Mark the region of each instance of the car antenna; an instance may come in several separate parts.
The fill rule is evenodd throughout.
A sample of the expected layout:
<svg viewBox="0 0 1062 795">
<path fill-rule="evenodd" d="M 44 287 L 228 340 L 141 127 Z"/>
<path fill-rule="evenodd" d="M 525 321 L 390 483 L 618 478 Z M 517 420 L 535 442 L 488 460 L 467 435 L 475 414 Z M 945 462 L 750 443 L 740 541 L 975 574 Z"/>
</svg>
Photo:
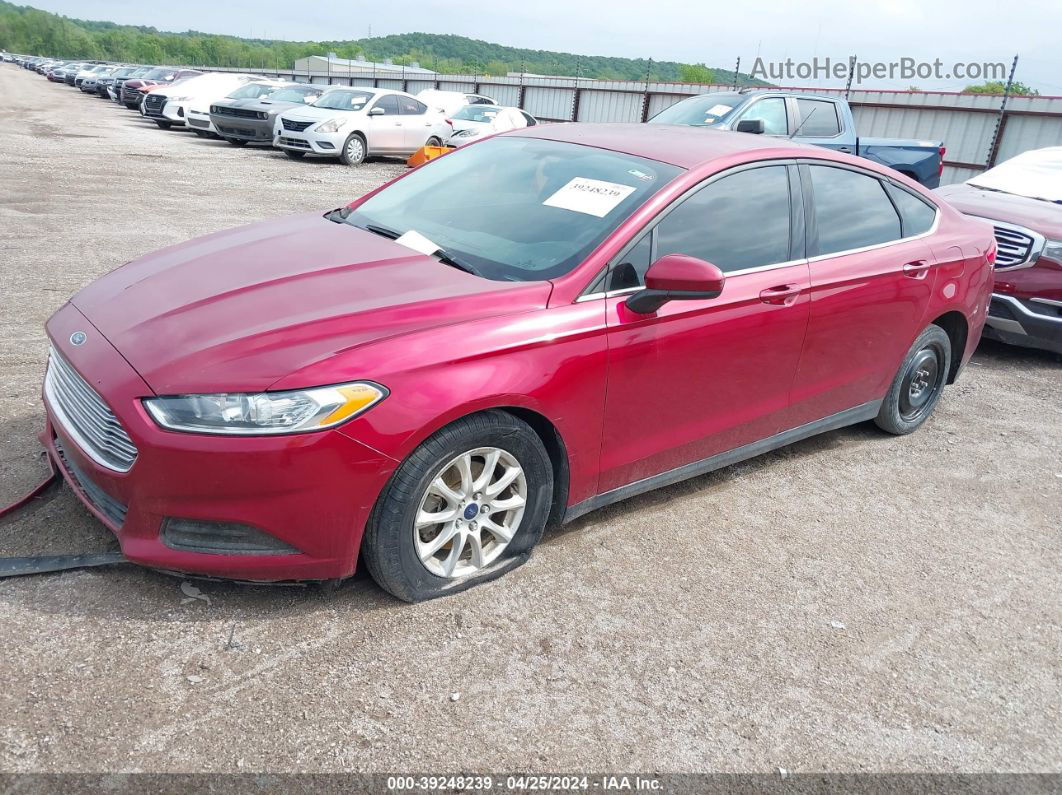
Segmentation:
<svg viewBox="0 0 1062 795">
<path fill-rule="evenodd" d="M 811 117 L 818 108 L 813 108 L 808 114 L 801 122 L 793 131 L 788 137 L 791 140 L 799 131 L 803 126 Z"/>
</svg>

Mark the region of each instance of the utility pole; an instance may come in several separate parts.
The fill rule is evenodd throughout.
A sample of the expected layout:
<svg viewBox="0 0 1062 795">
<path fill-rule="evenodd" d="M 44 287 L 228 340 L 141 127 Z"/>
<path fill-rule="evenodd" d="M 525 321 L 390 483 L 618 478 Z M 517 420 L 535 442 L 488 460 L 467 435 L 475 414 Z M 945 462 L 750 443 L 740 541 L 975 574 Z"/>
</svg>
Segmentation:
<svg viewBox="0 0 1062 795">
<path fill-rule="evenodd" d="M 1004 91 L 994 131 L 992 137 L 986 167 L 991 168 L 995 165 L 999 150 L 1002 137 L 1006 124 L 1006 109 L 1013 84 L 1019 56 L 1015 54 L 1012 65 Z"/>
<path fill-rule="evenodd" d="M 855 70 L 855 66 L 857 62 L 857 55 L 851 55 L 849 59 L 849 71 L 845 91 L 845 99 L 848 100 L 850 93 Z"/>
<path fill-rule="evenodd" d="M 738 88 L 740 71 L 740 67 L 741 59 L 738 55 L 736 62 L 734 73 L 733 87 L 736 89 Z"/>
</svg>

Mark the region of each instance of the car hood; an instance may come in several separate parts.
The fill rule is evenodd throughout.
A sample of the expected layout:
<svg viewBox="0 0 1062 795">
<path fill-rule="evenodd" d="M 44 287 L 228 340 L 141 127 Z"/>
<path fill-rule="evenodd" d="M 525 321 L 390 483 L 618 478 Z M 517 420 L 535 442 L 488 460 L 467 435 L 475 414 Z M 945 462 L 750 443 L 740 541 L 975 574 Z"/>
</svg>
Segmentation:
<svg viewBox="0 0 1062 795">
<path fill-rule="evenodd" d="M 462 321 L 545 308 L 552 285 L 548 282 L 501 282 L 484 279 L 448 266 L 386 238 L 311 214 L 264 222 L 211 235 L 155 252 L 121 267 L 86 287 L 71 302 L 110 341 L 158 395 L 263 390 L 292 372 L 381 339 Z"/>
<path fill-rule="evenodd" d="M 1050 202 L 1002 192 L 980 189 L 963 183 L 941 187 L 934 192 L 964 214 L 1025 226 L 1053 240 L 1062 240 L 1062 205 Z"/>
<path fill-rule="evenodd" d="M 302 108 L 307 107 L 305 103 L 289 102 L 278 102 L 267 99 L 250 98 L 238 99 L 227 99 L 217 100 L 211 104 L 224 107 L 246 109 L 257 111 L 263 111 L 272 114 L 278 114 L 294 108 Z"/>
<path fill-rule="evenodd" d="M 352 117 L 363 114 L 363 111 L 343 110 L 321 108 L 305 105 L 303 106 L 297 106 L 283 113 L 281 117 L 296 121 L 308 121 L 325 120 L 337 117 L 343 118 Z"/>
</svg>

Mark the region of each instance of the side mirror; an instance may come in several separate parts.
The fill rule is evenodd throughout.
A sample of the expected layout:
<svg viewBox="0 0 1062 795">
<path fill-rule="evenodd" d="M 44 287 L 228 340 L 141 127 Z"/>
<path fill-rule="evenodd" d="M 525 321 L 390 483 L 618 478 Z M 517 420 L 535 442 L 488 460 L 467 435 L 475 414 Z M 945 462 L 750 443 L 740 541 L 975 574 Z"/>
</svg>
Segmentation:
<svg viewBox="0 0 1062 795">
<path fill-rule="evenodd" d="M 378 107 L 374 107 L 368 111 L 368 116 L 376 116 L 385 114 L 385 109 Z"/>
<path fill-rule="evenodd" d="M 736 131 L 754 134 L 764 134 L 765 130 L 765 122 L 761 119 L 743 119 L 738 121 L 736 127 Z"/>
<path fill-rule="evenodd" d="M 672 300 L 704 300 L 718 297 L 722 292 L 726 277 L 718 267 L 706 261 L 680 254 L 671 254 L 660 258 L 650 266 L 645 277 L 645 289 L 633 294 L 626 300 L 626 305 L 630 310 L 639 314 L 653 314 L 665 303 Z"/>
</svg>

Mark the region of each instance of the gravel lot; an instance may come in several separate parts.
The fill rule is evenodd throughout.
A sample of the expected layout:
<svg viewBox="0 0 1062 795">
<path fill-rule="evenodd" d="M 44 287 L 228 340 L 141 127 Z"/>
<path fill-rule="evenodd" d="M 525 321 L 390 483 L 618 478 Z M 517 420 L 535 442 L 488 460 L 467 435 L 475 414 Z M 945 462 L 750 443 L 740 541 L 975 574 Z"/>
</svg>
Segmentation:
<svg viewBox="0 0 1062 795">
<path fill-rule="evenodd" d="M 909 438 L 890 438 L 862 424 L 593 513 L 548 536 L 528 564 L 493 584 L 425 605 L 402 605 L 359 576 L 328 597 L 313 589 L 196 583 L 203 597 L 190 598 L 179 579 L 129 566 L 0 581 L 0 770 L 7 771 L 578 771 L 822 771 L 1062 771 L 1062 599 L 1059 521 L 1062 509 L 1062 362 L 1057 357 L 985 343 L 925 428 Z M 20 495 L 46 472 L 35 436 L 43 422 L 38 388 L 47 355 L 42 323 L 70 294 L 102 273 L 160 246 L 269 216 L 337 206 L 404 170 L 398 161 L 379 161 L 354 169 L 162 131 L 122 108 L 5 64 L 0 67 L 0 243 L 0 505 Z M 103 550 L 113 541 L 64 487 L 0 526 L 0 556 Z"/>
</svg>

